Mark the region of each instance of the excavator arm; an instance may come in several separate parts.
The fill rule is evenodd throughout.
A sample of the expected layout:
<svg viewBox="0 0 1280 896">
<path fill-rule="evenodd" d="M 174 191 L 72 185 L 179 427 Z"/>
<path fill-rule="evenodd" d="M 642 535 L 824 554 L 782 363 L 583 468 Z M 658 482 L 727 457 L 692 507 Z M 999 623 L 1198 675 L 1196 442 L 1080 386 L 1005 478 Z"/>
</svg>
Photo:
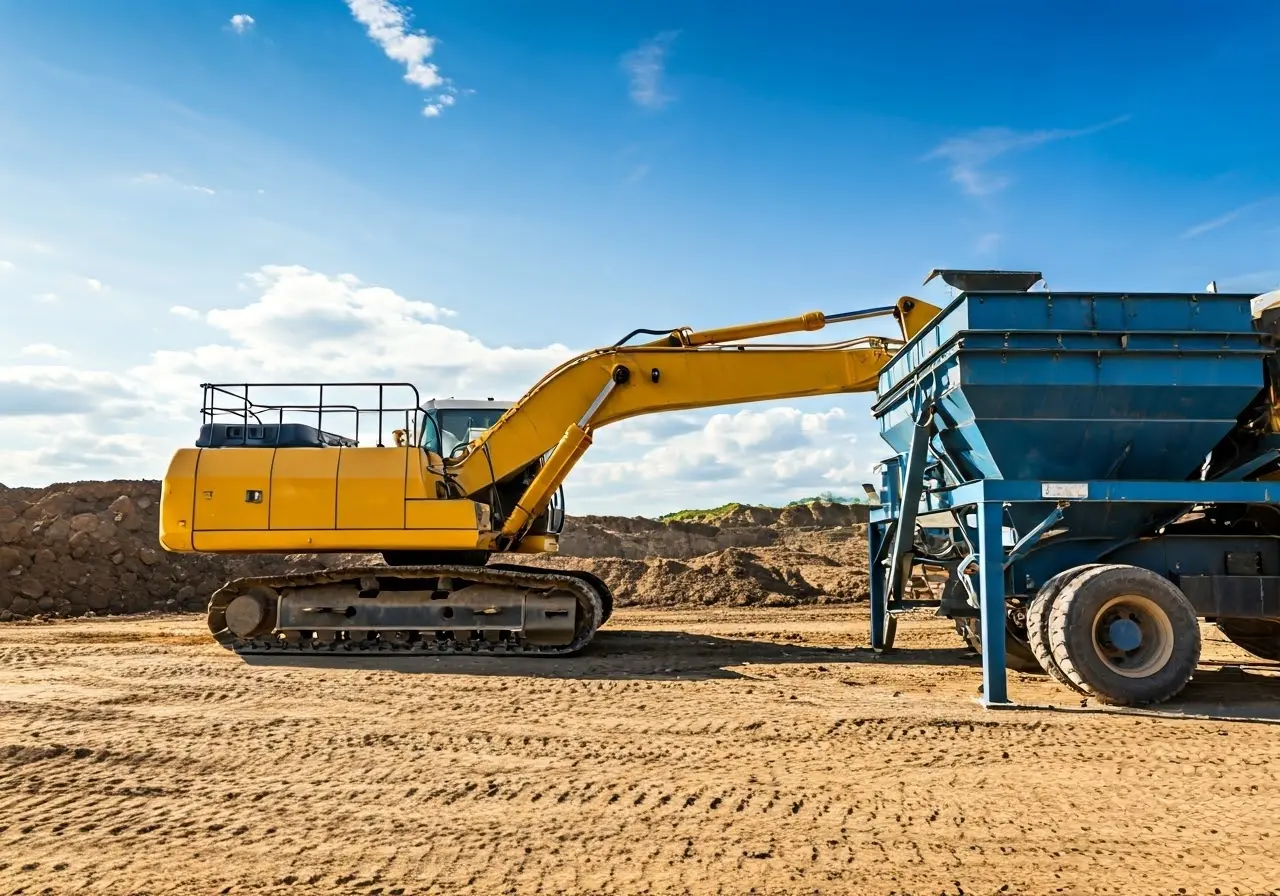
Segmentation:
<svg viewBox="0 0 1280 896">
<path fill-rule="evenodd" d="M 458 493 L 476 497 L 546 454 L 544 463 L 494 537 L 493 549 L 509 550 L 539 516 L 589 445 L 596 428 L 643 414 L 769 400 L 875 390 L 877 375 L 903 341 L 879 337 L 864 337 L 840 342 L 803 345 L 741 344 L 741 340 L 820 329 L 830 324 L 891 315 L 898 320 L 904 341 L 910 339 L 939 311 L 936 307 L 905 296 L 893 306 L 829 315 L 814 311 L 792 318 L 700 331 L 672 330 L 660 339 L 637 345 L 618 344 L 579 355 L 550 372 L 495 424 L 445 467 Z"/>
</svg>

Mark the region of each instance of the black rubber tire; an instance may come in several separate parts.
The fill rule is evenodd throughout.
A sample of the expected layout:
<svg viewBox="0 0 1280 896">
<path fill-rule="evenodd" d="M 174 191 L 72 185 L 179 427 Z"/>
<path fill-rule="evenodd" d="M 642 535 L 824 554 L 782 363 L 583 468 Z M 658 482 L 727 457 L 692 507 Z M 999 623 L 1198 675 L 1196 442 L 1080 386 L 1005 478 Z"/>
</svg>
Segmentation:
<svg viewBox="0 0 1280 896">
<path fill-rule="evenodd" d="M 1053 657 L 1048 634 L 1048 625 L 1051 609 L 1058 595 L 1068 582 L 1084 571 L 1095 568 L 1102 564 L 1084 564 L 1058 573 L 1042 585 L 1028 607 L 1027 618 L 1027 635 L 1028 645 L 1042 669 L 1060 684 L 1080 694 L 1086 694 L 1061 669 Z"/>
<path fill-rule="evenodd" d="M 1267 619 L 1228 618 L 1217 621 L 1217 627 L 1230 641 L 1251 654 L 1260 658 L 1272 661 L 1280 661 L 1280 620 Z"/>
<path fill-rule="evenodd" d="M 1044 674 L 1044 671 L 1027 644 L 1024 644 L 1010 628 L 1009 624 L 1006 620 L 1005 647 L 1005 669 L 1026 674 Z M 970 647 L 981 656 L 983 651 L 981 636 L 980 619 L 967 617 L 956 619 L 957 631 Z"/>
<path fill-rule="evenodd" d="M 1079 689 L 1101 703 L 1111 705 L 1141 705 L 1161 703 L 1179 694 L 1190 680 L 1199 661 L 1201 650 L 1199 621 L 1190 602 L 1180 590 L 1165 578 L 1149 570 L 1127 565 L 1103 565 L 1074 576 L 1059 592 L 1051 608 L 1048 629 L 1053 657 L 1061 670 Z M 1123 595 L 1137 595 L 1153 603 L 1170 626 L 1170 654 L 1159 668 L 1142 677 L 1125 676 L 1111 668 L 1099 655 L 1094 642 L 1094 621 L 1098 613 L 1110 599 Z"/>
</svg>

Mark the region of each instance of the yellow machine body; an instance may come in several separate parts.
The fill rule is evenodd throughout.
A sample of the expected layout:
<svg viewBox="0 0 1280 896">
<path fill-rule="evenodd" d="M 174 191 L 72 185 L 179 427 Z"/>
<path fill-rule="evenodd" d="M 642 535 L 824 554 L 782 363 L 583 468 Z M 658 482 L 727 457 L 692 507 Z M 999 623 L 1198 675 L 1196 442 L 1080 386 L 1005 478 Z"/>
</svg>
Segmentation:
<svg viewBox="0 0 1280 896">
<path fill-rule="evenodd" d="M 171 460 L 162 489 L 160 539 L 165 549 L 177 552 L 375 552 L 387 549 L 424 550 L 486 550 L 492 538 L 490 506 L 472 500 L 435 498 L 435 483 L 442 480 L 428 471 L 423 450 L 415 447 L 338 447 L 312 449 L 251 447 L 234 449 L 181 448 Z"/>
<path fill-rule="evenodd" d="M 217 639 L 240 652 L 357 643 L 362 649 L 466 643 L 470 649 L 565 653 L 579 650 L 608 616 L 612 598 L 598 578 L 485 562 L 491 555 L 556 551 L 558 530 L 548 522 L 554 497 L 600 426 L 644 414 L 776 399 L 874 391 L 880 368 L 940 310 L 906 296 L 890 307 L 840 315 L 813 312 L 791 318 L 697 332 L 678 328 L 649 343 L 616 345 L 583 353 L 551 371 L 487 428 L 448 451 L 433 446 L 427 426 L 397 431 L 393 445 L 371 447 L 315 430 L 321 440 L 308 446 L 251 445 L 181 448 L 174 454 L 163 481 L 159 540 L 168 551 L 226 553 L 382 553 L 389 566 L 316 574 L 304 581 L 297 576 L 230 582 L 210 600 L 209 624 Z M 902 339 L 869 337 L 824 344 L 745 344 L 741 342 L 884 314 L 896 317 Z M 244 423 L 251 411 L 246 389 Z"/>
</svg>

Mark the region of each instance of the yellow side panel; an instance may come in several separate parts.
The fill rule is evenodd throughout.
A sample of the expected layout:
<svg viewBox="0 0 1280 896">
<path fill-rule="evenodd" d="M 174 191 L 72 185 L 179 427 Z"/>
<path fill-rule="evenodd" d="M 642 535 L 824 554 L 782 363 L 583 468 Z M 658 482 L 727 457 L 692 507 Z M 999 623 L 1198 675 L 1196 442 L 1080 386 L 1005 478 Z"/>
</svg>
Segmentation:
<svg viewBox="0 0 1280 896">
<path fill-rule="evenodd" d="M 377 552 L 385 550 L 470 550 L 485 548 L 475 531 L 466 529 L 444 530 L 376 530 L 332 529 L 328 530 L 286 530 L 199 532 L 194 535 L 195 550 L 206 552 L 257 552 L 280 553 L 315 552 Z"/>
<path fill-rule="evenodd" d="M 406 529 L 434 529 L 441 530 L 464 529 L 479 533 L 482 528 L 487 530 L 489 525 L 489 514 L 488 507 L 468 499 L 438 500 L 411 500 L 406 503 Z"/>
<path fill-rule="evenodd" d="M 163 480 L 159 509 L 159 540 L 162 547 L 169 551 L 188 552 L 192 550 L 191 532 L 195 498 L 196 466 L 200 450 L 192 448 L 179 449 L 171 460 Z"/>
<path fill-rule="evenodd" d="M 442 480 L 440 476 L 427 471 L 427 453 L 419 449 L 412 449 L 405 452 L 406 495 L 407 499 L 437 499 L 436 484 Z M 438 470 L 442 464 L 438 455 L 433 455 L 433 464 Z"/>
<path fill-rule="evenodd" d="M 413 448 L 342 448 L 337 477 L 337 529 L 403 529 L 405 521 L 406 477 L 406 452 L 421 450 Z"/>
<path fill-rule="evenodd" d="M 335 526 L 336 512 L 337 477 L 341 450 L 336 448 L 286 448 L 277 449 L 271 475 L 270 528 L 274 530 L 291 529 L 330 529 Z"/>
<path fill-rule="evenodd" d="M 268 528 L 268 512 L 270 504 L 270 479 L 275 448 L 221 448 L 200 450 L 196 473 L 195 526 L 196 530 L 264 530 Z"/>
</svg>

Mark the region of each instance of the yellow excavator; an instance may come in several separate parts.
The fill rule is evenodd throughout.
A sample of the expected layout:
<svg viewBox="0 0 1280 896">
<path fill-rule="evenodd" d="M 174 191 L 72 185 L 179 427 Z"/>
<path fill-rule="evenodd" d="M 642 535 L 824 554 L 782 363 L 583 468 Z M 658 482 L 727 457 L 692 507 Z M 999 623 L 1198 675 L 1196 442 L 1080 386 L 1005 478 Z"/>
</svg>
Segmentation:
<svg viewBox="0 0 1280 896">
<path fill-rule="evenodd" d="M 159 541 L 168 552 L 308 554 L 382 553 L 383 565 L 352 564 L 305 572 L 234 579 L 210 595 L 206 619 L 216 641 L 239 654 L 344 650 L 561 656 L 581 651 L 612 612 L 612 595 L 604 582 L 588 573 L 493 561 L 495 556 L 555 552 L 564 517 L 562 484 L 601 426 L 643 414 L 808 396 L 875 391 L 880 368 L 940 311 L 936 306 L 905 296 L 890 306 L 829 315 L 814 311 L 796 317 L 708 330 L 635 330 L 614 345 L 586 352 L 553 369 L 516 402 L 420 401 L 415 387 L 404 383 L 207 385 L 197 445 L 176 450 L 163 480 Z M 743 344 L 751 340 L 881 316 L 895 317 L 902 338 L 866 336 L 835 343 Z M 280 397 L 298 387 L 317 390 L 311 403 Z M 338 435 L 324 421 L 355 420 L 354 434 Z M 398 405 L 388 397 L 398 390 L 410 398 Z M 400 422 L 387 445 L 383 428 Z M 293 422 L 300 413 L 316 424 Z"/>
</svg>

